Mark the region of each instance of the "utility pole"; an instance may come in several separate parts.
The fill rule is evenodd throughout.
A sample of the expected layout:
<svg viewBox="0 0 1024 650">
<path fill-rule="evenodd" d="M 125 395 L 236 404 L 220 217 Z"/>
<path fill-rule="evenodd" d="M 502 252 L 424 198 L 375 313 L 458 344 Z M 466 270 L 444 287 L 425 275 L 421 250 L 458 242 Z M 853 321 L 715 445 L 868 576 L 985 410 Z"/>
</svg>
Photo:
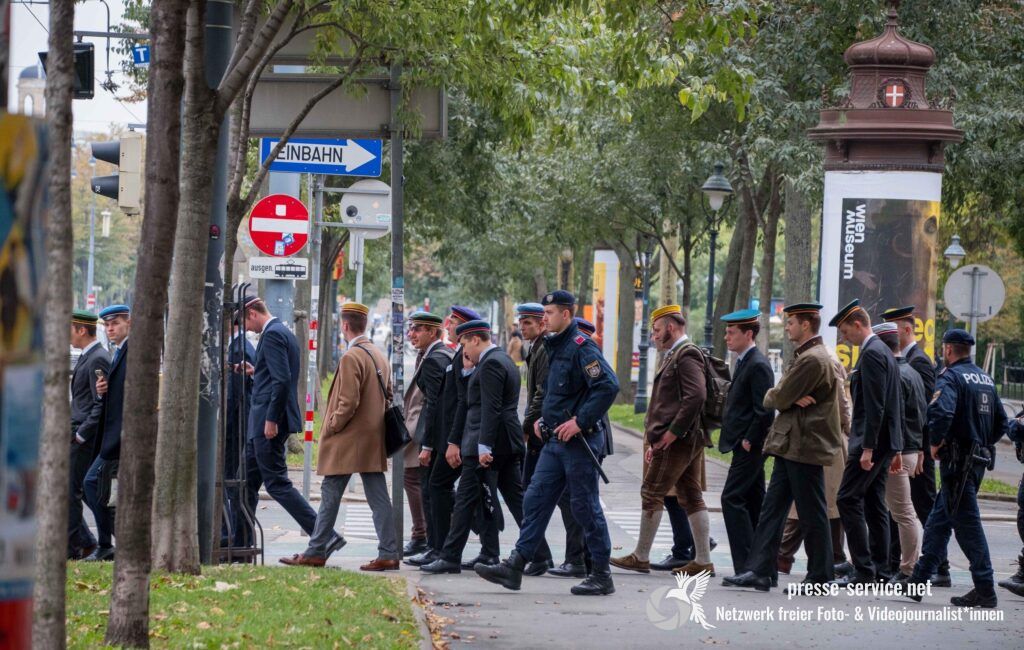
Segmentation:
<svg viewBox="0 0 1024 650">
<path fill-rule="evenodd" d="M 319 304 L 320 264 L 320 250 L 322 234 L 322 228 L 319 224 L 323 221 L 323 194 L 324 176 L 319 174 L 310 175 L 310 183 L 312 198 L 310 216 L 309 265 L 310 271 L 310 294 L 308 324 L 308 348 L 304 437 L 303 490 L 304 497 L 308 500 L 311 481 L 311 466 L 313 435 L 313 414 L 319 389 L 317 369 L 317 340 Z"/>
<path fill-rule="evenodd" d="M 226 226 L 229 126 L 226 116 L 218 140 L 214 170 L 204 294 L 205 325 L 202 344 L 205 362 L 201 364 L 200 397 L 197 427 L 197 479 L 199 552 L 201 564 L 209 564 L 213 561 L 215 541 L 219 539 L 220 522 L 215 519 L 216 484 L 218 461 L 219 415 L 222 365 L 221 353 L 224 270 L 224 233 Z M 229 64 L 234 42 L 231 37 L 234 4 L 227 0 L 210 0 L 206 3 L 204 34 L 206 81 L 211 88 L 217 88 Z"/>
<path fill-rule="evenodd" d="M 85 294 L 85 303 L 86 309 L 93 310 L 95 307 L 95 301 L 90 302 L 90 298 L 93 294 L 94 278 L 94 262 L 95 240 L 95 193 L 91 193 L 92 198 L 90 208 L 89 231 L 89 251 L 87 263 L 87 268 Z M 95 160 L 91 158 L 90 165 L 95 168 Z"/>
<path fill-rule="evenodd" d="M 399 403 L 404 392 L 404 343 L 403 338 L 404 320 L 403 193 L 403 139 L 402 126 L 399 120 L 399 110 L 401 98 L 401 65 L 392 63 L 390 67 L 390 105 L 391 179 L 392 276 L 392 371 L 394 399 Z M 404 460 L 401 452 L 392 456 L 392 499 L 397 543 L 400 550 L 404 545 L 404 509 L 403 494 Z"/>
<path fill-rule="evenodd" d="M 650 336 L 650 268 L 653 255 L 654 239 L 650 237 L 644 237 L 645 241 L 644 249 L 640 253 L 641 257 L 642 281 L 642 316 L 639 347 L 639 361 L 637 387 L 635 398 L 634 412 L 638 414 L 647 412 L 648 402 L 648 393 L 647 389 L 648 379 Z"/>
</svg>

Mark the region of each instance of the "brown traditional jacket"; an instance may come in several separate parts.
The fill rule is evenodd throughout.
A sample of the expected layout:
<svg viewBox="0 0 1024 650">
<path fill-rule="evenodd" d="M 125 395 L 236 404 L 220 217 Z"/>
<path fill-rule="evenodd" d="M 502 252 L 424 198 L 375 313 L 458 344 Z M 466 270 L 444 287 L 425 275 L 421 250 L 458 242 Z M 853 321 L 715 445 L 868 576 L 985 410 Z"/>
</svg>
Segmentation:
<svg viewBox="0 0 1024 650">
<path fill-rule="evenodd" d="M 703 430 L 701 415 L 706 397 L 706 388 L 703 358 L 699 349 L 687 340 L 666 354 L 655 375 L 645 421 L 645 433 L 649 442 L 654 445 L 668 430 L 681 439 L 690 434 L 703 436 L 705 444 L 710 444 L 709 433 Z"/>
</svg>

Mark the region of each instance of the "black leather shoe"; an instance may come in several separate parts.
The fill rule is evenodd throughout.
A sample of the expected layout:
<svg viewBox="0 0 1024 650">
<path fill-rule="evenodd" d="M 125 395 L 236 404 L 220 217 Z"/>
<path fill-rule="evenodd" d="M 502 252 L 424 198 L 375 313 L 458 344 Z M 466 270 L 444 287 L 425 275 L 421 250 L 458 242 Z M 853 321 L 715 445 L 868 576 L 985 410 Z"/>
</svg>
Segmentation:
<svg viewBox="0 0 1024 650">
<path fill-rule="evenodd" d="M 553 560 L 544 560 L 542 561 L 532 561 L 525 566 L 523 573 L 528 576 L 535 577 L 543 575 L 550 569 L 553 568 Z"/>
<path fill-rule="evenodd" d="M 949 600 L 954 606 L 961 607 L 995 608 L 997 605 L 997 597 L 994 593 L 987 595 L 982 595 L 978 593 L 976 589 L 973 589 L 963 596 L 954 597 Z"/>
<path fill-rule="evenodd" d="M 690 562 L 693 558 L 685 559 L 678 558 L 670 553 L 665 559 L 660 562 L 651 562 L 649 567 L 653 570 L 662 571 L 670 571 L 679 567 L 684 566 Z"/>
<path fill-rule="evenodd" d="M 931 578 L 931 582 L 933 587 L 951 588 L 952 584 L 950 573 L 946 573 L 936 573 Z"/>
<path fill-rule="evenodd" d="M 772 586 L 770 578 L 758 576 L 751 571 L 747 571 L 738 575 L 724 578 L 722 584 L 724 586 L 746 588 L 753 588 L 759 591 L 768 592 Z"/>
<path fill-rule="evenodd" d="M 548 569 L 547 573 L 557 577 L 582 578 L 587 575 L 587 571 L 585 565 L 581 564 L 574 564 L 566 562 L 557 567 Z"/>
<path fill-rule="evenodd" d="M 462 569 L 459 563 L 452 562 L 439 558 L 432 562 L 419 566 L 420 570 L 426 573 L 433 574 L 460 574 Z"/>
<path fill-rule="evenodd" d="M 878 582 L 878 580 L 874 575 L 862 574 L 855 572 L 854 573 L 843 577 L 838 577 L 832 582 L 840 586 L 840 588 L 844 588 L 849 585 L 866 584 L 874 584 Z"/>
<path fill-rule="evenodd" d="M 853 566 L 850 562 L 847 561 L 834 565 L 834 574 L 838 577 L 851 575 L 855 572 L 855 568 Z"/>
<path fill-rule="evenodd" d="M 461 568 L 467 570 L 473 570 L 476 564 L 493 565 L 498 564 L 499 558 L 481 554 L 470 560 L 461 563 Z"/>
<path fill-rule="evenodd" d="M 405 546 L 403 549 L 403 557 L 406 557 L 416 555 L 423 553 L 429 549 L 426 539 L 411 539 Z"/>
<path fill-rule="evenodd" d="M 712 551 L 716 548 L 718 544 L 716 540 L 712 537 L 709 537 L 710 549 Z"/>
<path fill-rule="evenodd" d="M 522 581 L 523 571 L 527 562 L 514 550 L 509 558 L 493 565 L 481 564 L 474 565 L 474 570 L 479 576 L 488 581 L 502 586 L 511 590 L 520 590 Z"/>
<path fill-rule="evenodd" d="M 94 551 L 83 559 L 83 561 L 93 562 L 100 561 L 114 561 L 115 550 L 114 547 L 97 547 Z"/>
<path fill-rule="evenodd" d="M 1006 580 L 999 581 L 998 585 L 1003 588 L 1018 596 L 1024 597 L 1024 554 L 1018 558 L 1018 572 Z"/>
<path fill-rule="evenodd" d="M 772 576 L 770 580 L 771 587 L 773 588 L 777 588 L 778 586 L 778 576 Z"/>
<path fill-rule="evenodd" d="M 326 548 L 326 554 L 329 558 L 330 555 L 344 547 L 347 543 L 347 540 L 340 536 L 336 536 L 328 545 Z"/>
<path fill-rule="evenodd" d="M 615 589 L 610 571 L 594 571 L 589 575 L 579 584 L 572 587 L 570 592 L 574 595 L 609 595 L 614 593 Z"/>
<path fill-rule="evenodd" d="M 432 549 L 430 549 L 424 552 L 407 558 L 403 561 L 405 565 L 416 566 L 422 566 L 430 563 L 438 559 L 441 555 Z"/>
</svg>

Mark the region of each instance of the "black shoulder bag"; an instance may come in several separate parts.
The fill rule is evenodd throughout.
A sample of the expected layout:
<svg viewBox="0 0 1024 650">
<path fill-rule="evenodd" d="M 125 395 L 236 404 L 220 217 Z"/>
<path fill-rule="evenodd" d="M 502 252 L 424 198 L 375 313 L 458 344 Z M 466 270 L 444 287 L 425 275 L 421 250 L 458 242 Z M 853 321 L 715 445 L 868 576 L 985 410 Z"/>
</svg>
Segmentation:
<svg viewBox="0 0 1024 650">
<path fill-rule="evenodd" d="M 389 405 L 381 371 L 369 350 L 358 344 L 356 347 L 364 351 L 370 358 L 376 372 L 378 381 L 385 403 L 384 421 L 385 425 L 385 447 L 387 456 L 391 457 L 411 441 L 411 438 L 404 420 L 404 416 L 400 408 L 393 402 Z"/>
</svg>

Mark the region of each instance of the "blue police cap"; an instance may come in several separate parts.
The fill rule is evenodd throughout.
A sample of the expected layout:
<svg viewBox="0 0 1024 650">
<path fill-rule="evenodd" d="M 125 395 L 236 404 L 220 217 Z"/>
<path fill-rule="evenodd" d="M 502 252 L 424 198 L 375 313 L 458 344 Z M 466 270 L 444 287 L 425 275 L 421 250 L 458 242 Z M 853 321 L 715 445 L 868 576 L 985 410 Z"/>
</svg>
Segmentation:
<svg viewBox="0 0 1024 650">
<path fill-rule="evenodd" d="M 721 320 L 728 325 L 747 325 L 757 323 L 759 319 L 760 312 L 755 309 L 746 309 L 733 312 L 722 316 Z"/>
<path fill-rule="evenodd" d="M 127 305 L 121 304 L 116 304 L 107 307 L 99 312 L 99 319 L 106 321 L 118 316 L 130 316 L 130 309 Z"/>
<path fill-rule="evenodd" d="M 571 307 L 575 306 L 576 300 L 573 294 L 564 290 L 557 290 L 547 294 L 541 301 L 541 305 L 555 305 Z"/>
<path fill-rule="evenodd" d="M 481 315 L 470 307 L 455 305 L 451 305 L 451 314 L 457 319 L 463 322 L 483 319 Z"/>
<path fill-rule="evenodd" d="M 975 340 L 970 333 L 965 330 L 957 328 L 946 330 L 941 341 L 944 343 L 952 344 L 971 345 L 975 345 Z"/>
<path fill-rule="evenodd" d="M 580 332 L 581 332 L 587 336 L 592 337 L 596 331 L 596 326 L 588 320 L 580 317 L 576 317 L 575 321 Z"/>
<path fill-rule="evenodd" d="M 527 302 L 516 306 L 517 317 L 521 318 L 524 317 L 542 317 L 544 314 L 543 306 L 539 303 L 533 302 Z"/>
</svg>

